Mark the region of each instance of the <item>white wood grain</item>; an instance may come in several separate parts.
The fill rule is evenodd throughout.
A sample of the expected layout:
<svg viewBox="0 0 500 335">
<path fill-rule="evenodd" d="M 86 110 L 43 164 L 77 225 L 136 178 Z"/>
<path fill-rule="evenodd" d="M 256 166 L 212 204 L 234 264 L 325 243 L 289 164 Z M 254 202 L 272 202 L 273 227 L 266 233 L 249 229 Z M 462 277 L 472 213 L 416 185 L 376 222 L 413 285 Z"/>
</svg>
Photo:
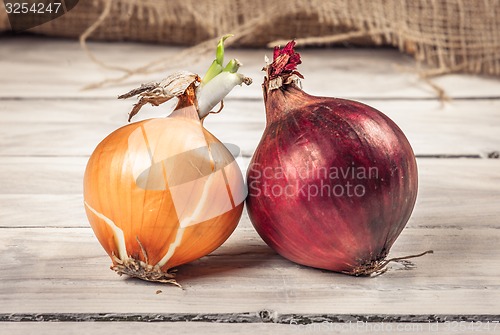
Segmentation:
<svg viewBox="0 0 500 335">
<path fill-rule="evenodd" d="M 42 157 L 21 156 L 17 157 L 0 157 L 1 170 L 0 179 L 1 188 L 0 193 L 21 194 L 82 194 L 83 190 L 83 175 L 88 157 Z"/>
<path fill-rule="evenodd" d="M 105 79 L 122 75 L 122 73 L 106 70 L 91 62 L 76 41 L 41 38 L 5 38 L 1 40 L 0 56 L 2 73 L 0 77 L 0 97 L 74 97 L 97 96 L 114 97 L 139 83 L 162 79 L 171 69 L 144 77 L 140 77 L 114 87 L 83 92 L 80 90 L 86 85 Z M 327 49 L 321 50 L 307 49 L 301 51 L 303 62 L 299 69 L 305 77 L 304 88 L 312 94 L 345 97 L 436 97 L 435 91 L 415 75 L 415 63 L 410 57 L 390 49 Z M 96 57 L 109 64 L 128 68 L 141 66 L 157 59 L 169 59 L 179 52 L 179 48 L 131 43 L 90 43 L 89 45 Z M 451 97 L 464 97 L 499 96 L 500 82 L 492 78 L 461 75 L 449 75 L 436 80 Z M 264 55 L 271 56 L 271 50 L 240 50 L 227 48 L 227 57 L 235 57 L 240 59 L 244 65 L 241 71 L 254 79 L 254 83 L 250 88 L 235 90 L 233 97 L 261 97 L 260 85 L 263 75 L 261 70 L 264 65 Z M 212 61 L 214 56 L 209 55 L 190 65 L 180 67 L 202 75 Z"/>
<path fill-rule="evenodd" d="M 299 266 L 283 259 L 270 250 L 252 229 L 239 228 L 223 246 L 209 256 L 179 268 L 176 276 L 185 289 L 119 277 L 109 269 L 110 261 L 89 228 L 28 228 L 24 229 L 3 229 L 0 247 L 1 259 L 0 313 L 197 313 L 242 313 L 268 310 L 281 314 L 288 313 L 405 315 L 434 314 L 500 314 L 500 286 L 497 281 L 500 274 L 499 243 L 500 229 L 465 229 L 460 230 L 440 229 L 405 229 L 391 251 L 391 256 L 400 256 L 433 249 L 436 253 L 413 260 L 414 268 L 406 271 L 401 265 L 394 264 L 385 275 L 374 278 L 357 278 Z"/>
<path fill-rule="evenodd" d="M 116 129 L 126 124 L 126 119 L 134 100 L 126 101 L 113 100 L 81 101 L 31 101 L 5 101 L 0 104 L 0 155 L 90 155 L 94 148 L 103 138 Z M 444 105 L 436 101 L 390 101 L 362 100 L 366 103 L 382 111 L 397 123 L 407 136 L 417 155 L 435 155 L 444 154 L 467 155 L 473 154 L 486 156 L 488 152 L 500 151 L 500 100 L 453 101 Z M 222 113 L 207 117 L 205 124 L 206 128 L 218 137 L 222 142 L 237 144 L 245 155 L 250 156 L 258 144 L 265 126 L 265 112 L 262 100 L 250 101 L 228 100 Z M 173 104 L 162 107 L 145 107 L 135 119 L 139 120 L 155 117 L 164 117 L 170 113 Z"/>
<path fill-rule="evenodd" d="M 275 322 L 287 315 L 384 315 L 416 317 L 430 315 L 500 315 L 500 243 L 500 187 L 500 159 L 419 159 L 419 197 L 412 217 L 391 251 L 391 256 L 400 256 L 433 249 L 436 253 L 412 260 L 415 267 L 409 270 L 395 263 L 385 275 L 374 278 L 355 278 L 299 266 L 285 260 L 268 248 L 256 233 L 245 213 L 236 231 L 222 247 L 209 256 L 179 268 L 178 279 L 185 289 L 120 277 L 109 270 L 110 261 L 89 228 L 82 204 L 82 179 L 86 162 L 95 145 L 110 132 L 126 123 L 126 116 L 134 100 L 118 101 L 115 97 L 143 82 L 161 79 L 171 70 L 135 78 L 116 86 L 81 92 L 84 85 L 117 75 L 92 63 L 75 41 L 53 39 L 0 37 L 0 283 L 0 314 L 4 317 L 19 313 L 123 313 L 219 315 L 217 320 L 224 321 L 225 315 L 242 315 L 252 318 L 252 324 L 99 322 L 95 323 L 24 323 L 0 322 L 0 333 L 7 334 L 137 333 L 141 332 L 212 333 L 354 333 L 352 329 L 321 323 L 302 327 L 258 322 L 259 311 L 268 311 Z M 451 74 L 434 80 L 451 96 L 462 99 L 443 104 L 434 100 L 435 92 L 408 69 L 415 65 L 412 59 L 389 49 L 326 49 L 322 50 L 301 50 L 303 61 L 300 70 L 305 75 L 304 88 L 311 94 L 356 98 L 383 111 L 401 127 L 418 155 L 478 155 L 484 157 L 490 152 L 500 150 L 500 82 L 492 78 Z M 242 72 L 254 78 L 254 85 L 231 92 L 223 113 L 209 117 L 206 127 L 223 141 L 236 144 L 250 157 L 257 144 L 265 123 L 261 91 L 263 57 L 270 50 L 236 50 L 229 48 L 226 55 L 243 60 Z M 178 48 L 129 43 L 89 43 L 98 58 L 115 65 L 135 67 L 161 57 L 167 59 L 179 52 Z M 457 332 L 442 323 L 431 329 L 428 323 L 393 323 L 365 323 L 355 333 L 371 333 L 378 324 L 381 333 L 452 334 Z M 137 119 L 166 116 L 172 104 L 159 108 L 146 107 Z M 208 55 L 186 68 L 201 75 L 213 58 Z M 474 333 L 494 333 L 494 329 L 474 328 Z M 249 157 L 239 160 L 244 170 Z"/>
<path fill-rule="evenodd" d="M 85 216 L 83 201 L 83 194 L 79 193 L 71 194 L 0 194 L 0 228 L 27 227 L 88 227 L 89 225 Z"/>
<path fill-rule="evenodd" d="M 0 227 L 88 227 L 83 207 L 82 184 L 83 173 L 87 157 L 2 157 L 0 163 L 0 223 Z M 481 159 L 418 159 L 419 173 L 419 193 L 416 206 L 409 224 L 413 227 L 420 227 L 425 229 L 440 228 L 460 229 L 467 228 L 500 228 L 500 207 L 498 202 L 500 198 L 500 161 Z M 246 228 L 250 226 L 243 219 L 242 223 Z"/>
</svg>

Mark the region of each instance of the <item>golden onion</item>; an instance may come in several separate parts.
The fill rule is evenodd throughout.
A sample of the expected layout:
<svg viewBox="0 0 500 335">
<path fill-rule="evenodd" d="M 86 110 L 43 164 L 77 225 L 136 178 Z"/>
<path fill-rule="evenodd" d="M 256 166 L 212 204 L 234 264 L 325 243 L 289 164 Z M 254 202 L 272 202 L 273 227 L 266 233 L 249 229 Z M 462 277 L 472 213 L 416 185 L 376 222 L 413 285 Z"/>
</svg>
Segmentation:
<svg viewBox="0 0 500 335">
<path fill-rule="evenodd" d="M 178 73 L 159 84 L 144 85 L 122 97 L 139 94 L 141 99 L 132 112 L 132 117 L 144 103 L 159 104 L 176 95 L 180 100 L 175 110 L 166 118 L 145 120 L 127 125 L 113 132 L 98 145 L 88 161 L 84 177 L 84 197 L 86 213 L 97 238 L 112 260 L 111 268 L 119 273 L 153 281 L 176 283 L 169 270 L 179 265 L 193 261 L 215 250 L 232 234 L 241 216 L 246 190 L 241 172 L 233 156 L 220 141 L 203 127 L 203 119 L 209 111 L 198 109 L 199 87 L 199 77 L 191 74 Z M 239 76 L 241 82 L 248 83 L 248 79 L 233 71 L 232 75 Z"/>
</svg>

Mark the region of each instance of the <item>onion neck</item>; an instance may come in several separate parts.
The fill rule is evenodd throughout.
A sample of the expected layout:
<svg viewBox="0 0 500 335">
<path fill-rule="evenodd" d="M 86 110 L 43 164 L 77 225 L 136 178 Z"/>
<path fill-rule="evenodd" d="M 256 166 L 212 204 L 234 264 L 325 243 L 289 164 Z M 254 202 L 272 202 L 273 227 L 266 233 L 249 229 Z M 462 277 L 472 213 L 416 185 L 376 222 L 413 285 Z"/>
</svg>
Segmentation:
<svg viewBox="0 0 500 335">
<path fill-rule="evenodd" d="M 268 125 L 286 116 L 290 112 L 294 110 L 303 108 L 310 103 L 313 97 L 305 92 L 294 83 L 289 84 L 285 84 L 281 87 L 276 89 L 269 89 L 267 77 L 263 85 L 266 114 L 266 122 Z"/>
<path fill-rule="evenodd" d="M 176 106 L 174 110 L 182 109 L 188 107 L 193 106 L 197 107 L 197 103 L 196 92 L 195 84 L 194 83 L 188 87 L 185 91 L 184 94 L 178 96 L 178 101 Z"/>
<path fill-rule="evenodd" d="M 199 121 L 201 119 L 198 112 L 196 94 L 196 88 L 194 84 L 188 87 L 183 94 L 178 96 L 178 101 L 176 106 L 172 112 L 168 117 L 175 117 L 186 118 Z"/>
<path fill-rule="evenodd" d="M 314 98 L 303 91 L 300 87 L 300 79 L 304 78 L 301 73 L 297 71 L 297 65 L 301 64 L 301 59 L 300 54 L 295 51 L 296 42 L 293 40 L 286 44 L 284 48 L 275 47 L 273 51 L 273 59 L 272 63 L 266 65 L 263 69 L 266 73 L 263 86 L 266 111 L 266 117 L 268 125 L 282 118 L 293 110 L 300 109 L 309 104 Z"/>
</svg>

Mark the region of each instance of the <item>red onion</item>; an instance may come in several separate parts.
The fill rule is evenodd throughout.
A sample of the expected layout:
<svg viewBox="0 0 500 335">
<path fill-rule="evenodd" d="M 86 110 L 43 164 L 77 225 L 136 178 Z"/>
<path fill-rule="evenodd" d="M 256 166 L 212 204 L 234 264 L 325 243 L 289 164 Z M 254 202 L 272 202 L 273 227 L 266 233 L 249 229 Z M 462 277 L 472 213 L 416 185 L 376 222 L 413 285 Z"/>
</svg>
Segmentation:
<svg viewBox="0 0 500 335">
<path fill-rule="evenodd" d="M 342 99 L 312 96 L 304 92 L 299 85 L 299 77 L 303 78 L 295 67 L 302 62 L 291 41 L 283 49 L 275 48 L 273 62 L 265 68 L 267 74 L 263 85 L 267 124 L 263 135 L 250 164 L 247 175 L 249 194 L 247 201 L 249 216 L 256 230 L 267 244 L 285 258 L 303 265 L 355 275 L 367 275 L 383 271 L 388 262 L 386 257 L 391 247 L 405 226 L 412 212 L 417 197 L 417 165 L 411 146 L 403 133 L 394 122 L 376 109 L 358 102 Z"/>
</svg>

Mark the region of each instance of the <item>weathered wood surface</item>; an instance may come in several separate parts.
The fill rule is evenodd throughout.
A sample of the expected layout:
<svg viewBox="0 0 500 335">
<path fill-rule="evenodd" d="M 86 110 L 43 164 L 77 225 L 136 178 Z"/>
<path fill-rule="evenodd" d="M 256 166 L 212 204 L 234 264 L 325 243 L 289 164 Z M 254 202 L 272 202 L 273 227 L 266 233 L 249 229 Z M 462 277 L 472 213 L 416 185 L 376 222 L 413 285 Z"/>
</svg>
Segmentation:
<svg viewBox="0 0 500 335">
<path fill-rule="evenodd" d="M 82 181 L 87 157 L 2 157 L 0 163 L 0 201 L 2 205 L 0 213 L 0 227 L 89 227 L 83 210 Z M 416 206 L 409 224 L 414 226 L 447 228 L 487 228 L 496 229 L 500 228 L 499 218 L 500 208 L 499 204 L 500 196 L 499 180 L 500 176 L 500 160 L 492 159 L 418 159 L 419 173 L 419 193 Z"/>
<path fill-rule="evenodd" d="M 115 87 L 108 87 L 104 89 L 81 91 L 87 85 L 111 78 L 120 77 L 124 73 L 104 69 L 91 61 L 81 49 L 78 43 L 61 40 L 50 40 L 27 38 L 0 38 L 0 58 L 2 69 L 0 80 L 0 97 L 28 98 L 81 97 L 114 97 L 129 90 L 134 84 L 162 79 L 172 69 L 146 76 L 134 77 L 130 80 Z M 436 98 L 436 92 L 427 84 L 419 79 L 416 73 L 414 59 L 391 49 L 372 50 L 368 49 L 326 49 L 322 50 L 300 50 L 304 61 L 300 66 L 300 72 L 305 76 L 304 87 L 310 94 L 355 98 Z M 128 43 L 90 43 L 90 49 L 98 59 L 110 65 L 132 69 L 157 60 L 166 61 L 178 52 L 179 48 Z M 449 75 L 434 80 L 452 97 L 457 98 L 500 97 L 500 82 L 494 78 L 460 75 Z M 272 49 L 254 50 L 236 50 L 228 48 L 226 54 L 228 58 L 237 58 L 244 64 L 240 71 L 254 79 L 254 84 L 247 88 L 237 89 L 231 93 L 232 97 L 260 98 L 262 96 L 260 84 L 263 77 L 264 55 L 272 56 Z M 181 68 L 203 75 L 215 55 L 196 56 L 197 61 Z"/>
<path fill-rule="evenodd" d="M 500 320 L 500 175 L 500 160 L 487 158 L 489 154 L 500 151 L 500 80 L 462 75 L 445 76 L 435 80 L 454 100 L 443 104 L 435 99 L 435 92 L 413 73 L 401 69 L 411 67 L 414 61 L 391 50 L 304 50 L 301 71 L 306 77 L 304 85 L 310 93 L 356 98 L 385 112 L 404 130 L 418 156 L 420 192 L 412 218 L 391 251 L 393 257 L 434 249 L 436 253 L 412 260 L 410 269 L 395 263 L 385 275 L 374 278 L 354 278 L 295 265 L 279 257 L 261 241 L 245 214 L 236 231 L 222 247 L 209 256 L 179 268 L 178 277 L 184 289 L 119 277 L 109 270 L 110 261 L 89 228 L 82 205 L 82 177 L 88 156 L 103 137 L 126 122 L 126 115 L 133 101 L 117 101 L 115 97 L 142 82 L 161 78 L 164 74 L 136 77 L 120 85 L 97 90 L 81 91 L 82 86 L 118 74 L 100 68 L 87 58 L 76 42 L 28 38 L 0 38 L 0 334 L 41 334 L 166 332 L 236 334 L 260 331 L 264 333 L 359 333 L 432 334 L 453 334 L 469 327 L 465 332 L 483 334 L 500 332 L 500 327 L 491 322 Z M 238 160 L 243 169 L 259 140 L 265 121 L 260 86 L 264 50 L 229 50 L 228 54 L 245 62 L 244 73 L 255 78 L 255 82 L 250 88 L 238 88 L 230 95 L 223 113 L 208 118 L 205 126 L 223 141 L 237 144 L 245 155 Z M 101 60 L 126 67 L 138 66 L 156 58 L 173 56 L 179 49 L 124 43 L 92 43 L 91 48 Z M 166 115 L 169 105 L 161 108 L 145 107 L 137 119 Z M 212 56 L 207 56 L 188 69 L 202 73 Z M 451 156 L 476 157 L 472 159 L 436 159 Z M 67 321 L 63 323 L 34 323 L 38 320 Z M 289 325 L 297 320 L 311 325 Z M 464 319 L 466 324 L 444 323 Z M 75 321 L 102 321 L 97 323 L 79 323 Z"/>
<path fill-rule="evenodd" d="M 0 248 L 2 277 L 0 313 L 186 313 L 205 314 L 244 313 L 266 310 L 282 314 L 332 314 L 389 315 L 439 314 L 454 315 L 487 314 L 500 314 L 500 286 L 497 281 L 500 276 L 500 263 L 498 257 L 500 253 L 500 229 L 454 228 L 420 228 L 409 225 L 403 232 L 391 251 L 391 256 L 400 256 L 433 249 L 435 253 L 412 261 L 410 270 L 396 263 L 385 275 L 374 278 L 354 278 L 291 264 L 274 253 L 263 243 L 253 229 L 240 227 L 224 245 L 209 256 L 179 268 L 176 276 L 185 289 L 118 277 L 109 269 L 110 261 L 101 249 L 90 228 L 30 228 L 4 229 L 2 238 L 8 243 Z"/>
<path fill-rule="evenodd" d="M 134 99 L 123 101 L 110 99 L 97 101 L 43 100 L 1 101 L 0 114 L 3 130 L 0 134 L 0 155 L 26 156 L 43 155 L 55 156 L 74 155 L 89 155 L 100 141 L 113 130 L 126 124 L 127 115 L 135 101 Z M 500 149 L 500 100 L 458 100 L 443 104 L 438 101 L 381 101 L 366 99 L 361 101 L 382 111 L 397 123 L 407 136 L 417 155 L 479 155 L 486 156 L 491 152 Z M 205 123 L 208 130 L 217 135 L 221 141 L 236 144 L 240 147 L 243 153 L 248 156 L 255 150 L 265 126 L 265 113 L 262 100 L 258 99 L 249 101 L 232 99 L 226 102 L 224 110 L 220 114 L 208 116 Z M 134 120 L 156 117 L 164 117 L 173 109 L 172 104 L 159 107 L 145 106 Z"/>
</svg>

